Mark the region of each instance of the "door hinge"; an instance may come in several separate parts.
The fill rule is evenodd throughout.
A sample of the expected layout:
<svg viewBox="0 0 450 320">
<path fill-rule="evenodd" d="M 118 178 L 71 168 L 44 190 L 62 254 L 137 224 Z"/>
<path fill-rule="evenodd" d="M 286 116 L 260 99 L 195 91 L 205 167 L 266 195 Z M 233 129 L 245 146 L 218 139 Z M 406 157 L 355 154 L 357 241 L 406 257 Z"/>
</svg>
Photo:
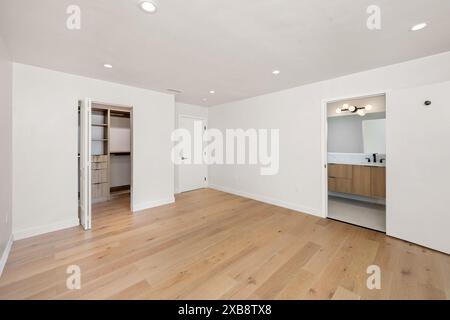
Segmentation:
<svg viewBox="0 0 450 320">
<path fill-rule="evenodd" d="M 207 181 L 207 179 L 208 178 L 204 177 L 204 181 Z"/>
</svg>

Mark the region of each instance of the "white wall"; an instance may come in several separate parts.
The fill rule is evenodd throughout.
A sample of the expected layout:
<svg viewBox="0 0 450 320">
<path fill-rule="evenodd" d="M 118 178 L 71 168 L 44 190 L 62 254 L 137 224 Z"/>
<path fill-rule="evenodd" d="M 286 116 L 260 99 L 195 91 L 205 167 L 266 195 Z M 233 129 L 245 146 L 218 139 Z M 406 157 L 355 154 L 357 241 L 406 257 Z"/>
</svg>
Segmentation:
<svg viewBox="0 0 450 320">
<path fill-rule="evenodd" d="M 209 110 L 209 127 L 222 129 L 229 128 L 280 128 L 280 170 L 277 176 L 261 176 L 257 167 L 230 165 L 219 166 L 215 165 L 209 168 L 210 186 L 224 190 L 242 194 L 315 215 L 325 216 L 323 186 L 325 170 L 323 166 L 322 147 L 322 120 L 323 102 L 343 99 L 445 81 L 450 79 L 450 52 L 338 78 L 214 107 Z M 412 204 L 421 202 L 421 198 L 409 198 Z M 390 195 L 388 190 L 389 201 L 403 201 Z M 388 169 L 388 173 L 398 169 L 392 164 Z M 402 121 L 388 124 L 394 126 L 402 126 Z M 387 116 L 389 119 L 389 108 L 396 108 L 387 103 Z M 409 184 L 407 179 L 404 183 Z"/>
<path fill-rule="evenodd" d="M 192 117 L 208 118 L 208 110 L 210 110 L 206 107 L 199 106 L 190 104 L 187 104 L 178 102 L 174 105 L 176 105 L 176 114 L 177 116 L 176 121 L 178 121 L 178 117 L 180 114 L 183 115 L 194 116 Z"/>
<path fill-rule="evenodd" d="M 77 101 L 88 96 L 95 101 L 116 104 L 131 105 L 134 109 L 134 136 L 133 141 L 134 157 L 133 196 L 132 203 L 134 211 L 173 201 L 174 187 L 174 168 L 169 156 L 172 146 L 170 135 L 174 128 L 174 97 L 170 95 L 72 75 L 20 64 L 13 64 L 13 142 L 14 146 L 13 159 L 14 166 L 13 211 L 13 230 L 15 237 L 21 238 L 78 224 L 77 183 Z"/>
<path fill-rule="evenodd" d="M 0 276 L 1 274 L 8 254 L 12 239 L 11 235 L 12 233 L 12 64 L 8 53 L 2 39 L 0 37 L 0 148 L 1 152 L 0 161 Z"/>
<path fill-rule="evenodd" d="M 184 115 L 201 118 L 208 119 L 208 108 L 200 106 L 190 104 L 180 103 L 178 102 L 175 104 L 176 106 L 175 123 L 175 127 L 179 128 L 178 121 L 180 115 Z M 179 179 L 179 173 L 178 166 L 175 166 L 175 174 L 174 178 L 175 188 L 175 192 L 178 193 Z"/>
</svg>

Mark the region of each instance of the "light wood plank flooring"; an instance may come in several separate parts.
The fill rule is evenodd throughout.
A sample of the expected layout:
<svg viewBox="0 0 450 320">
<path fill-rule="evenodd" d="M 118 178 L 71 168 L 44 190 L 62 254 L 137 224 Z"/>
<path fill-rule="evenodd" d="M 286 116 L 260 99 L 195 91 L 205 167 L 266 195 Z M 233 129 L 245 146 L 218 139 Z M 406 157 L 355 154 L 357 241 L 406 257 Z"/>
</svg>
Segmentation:
<svg viewBox="0 0 450 320">
<path fill-rule="evenodd" d="M 213 190 L 205 189 L 179 195 L 175 204 L 164 206 L 133 215 L 129 210 L 129 197 L 123 197 L 104 204 L 96 205 L 92 231 L 85 232 L 80 228 L 73 228 L 15 242 L 0 283 L 0 299 L 422 299 L 450 299 L 450 256 L 388 237 L 381 233 L 330 220 L 319 218 Z M 380 266 L 382 273 L 382 290 L 370 290 L 366 288 L 367 267 L 374 264 Z M 68 265 L 77 265 L 82 269 L 81 290 L 70 291 L 66 287 Z"/>
</svg>

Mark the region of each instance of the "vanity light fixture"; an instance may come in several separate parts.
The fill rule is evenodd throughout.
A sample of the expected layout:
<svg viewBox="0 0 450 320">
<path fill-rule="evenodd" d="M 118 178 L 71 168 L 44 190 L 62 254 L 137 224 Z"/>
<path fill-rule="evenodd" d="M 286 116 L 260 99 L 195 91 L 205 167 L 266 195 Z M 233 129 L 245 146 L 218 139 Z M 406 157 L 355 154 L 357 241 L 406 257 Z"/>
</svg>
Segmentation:
<svg viewBox="0 0 450 320">
<path fill-rule="evenodd" d="M 373 109 L 372 105 L 367 105 L 363 107 L 354 106 L 354 105 L 343 104 L 342 107 L 337 108 L 336 111 L 337 114 L 342 114 L 340 113 L 345 112 L 356 113 L 361 116 L 365 116 L 366 115 L 366 111 L 369 111 Z"/>
</svg>

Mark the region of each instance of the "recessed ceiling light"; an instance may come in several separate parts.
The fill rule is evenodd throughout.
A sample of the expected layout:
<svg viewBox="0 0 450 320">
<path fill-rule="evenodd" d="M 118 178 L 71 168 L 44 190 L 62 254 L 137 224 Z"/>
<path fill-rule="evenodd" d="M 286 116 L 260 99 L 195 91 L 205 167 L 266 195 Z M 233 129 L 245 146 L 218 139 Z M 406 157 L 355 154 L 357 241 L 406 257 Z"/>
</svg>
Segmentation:
<svg viewBox="0 0 450 320">
<path fill-rule="evenodd" d="M 110 69 L 113 67 L 111 64 L 104 64 L 104 67 Z"/>
<path fill-rule="evenodd" d="M 207 100 L 207 98 L 203 98 L 202 101 L 206 102 Z"/>
<path fill-rule="evenodd" d="M 211 94 L 215 94 L 215 92 L 216 91 L 212 90 L 208 92 Z"/>
<path fill-rule="evenodd" d="M 279 75 L 280 73 L 280 71 L 278 70 L 274 70 L 272 73 L 275 75 Z"/>
<path fill-rule="evenodd" d="M 412 31 L 418 31 L 423 29 L 427 27 L 427 23 L 421 23 L 419 24 L 418 24 L 412 27 L 411 30 Z"/>
<path fill-rule="evenodd" d="M 157 10 L 157 8 L 155 4 L 149 1 L 142 1 L 140 4 L 141 9 L 148 13 L 155 13 Z"/>
</svg>

